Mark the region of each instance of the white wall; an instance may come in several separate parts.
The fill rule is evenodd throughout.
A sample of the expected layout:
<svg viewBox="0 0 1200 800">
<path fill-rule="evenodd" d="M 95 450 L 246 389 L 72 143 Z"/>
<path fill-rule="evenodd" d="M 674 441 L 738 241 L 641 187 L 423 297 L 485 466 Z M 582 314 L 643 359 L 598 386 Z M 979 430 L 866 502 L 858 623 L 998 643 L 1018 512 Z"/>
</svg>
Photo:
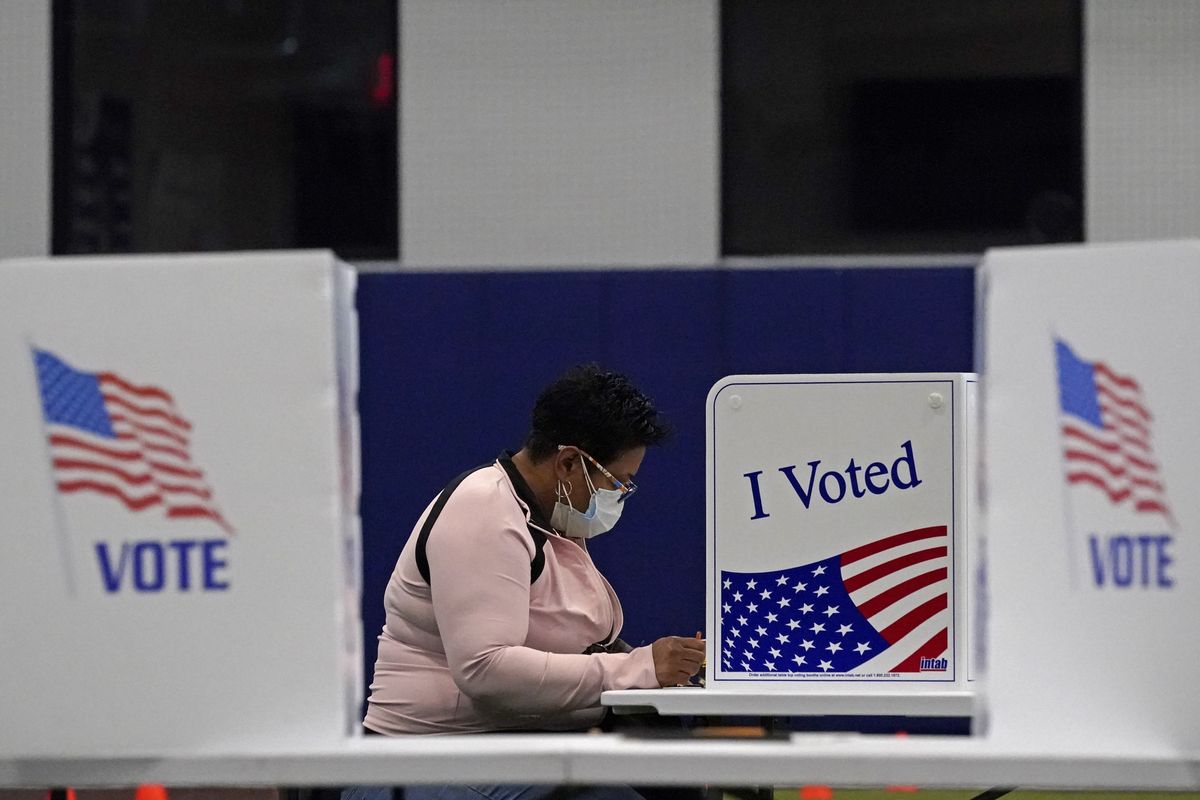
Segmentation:
<svg viewBox="0 0 1200 800">
<path fill-rule="evenodd" d="M 0 5 L 0 257 L 46 255 L 50 248 L 50 124 L 51 120 L 50 61 L 50 0 L 1 0 Z"/>
<path fill-rule="evenodd" d="M 406 266 L 482 267 L 584 265 L 712 264 L 719 254 L 717 7 L 715 0 L 402 0 L 400 21 L 401 261 Z"/>
<path fill-rule="evenodd" d="M 1093 241 L 1182 237 L 1200 235 L 1200 3 L 1195 0 L 1085 0 L 1085 138 L 1087 239 Z"/>
</svg>

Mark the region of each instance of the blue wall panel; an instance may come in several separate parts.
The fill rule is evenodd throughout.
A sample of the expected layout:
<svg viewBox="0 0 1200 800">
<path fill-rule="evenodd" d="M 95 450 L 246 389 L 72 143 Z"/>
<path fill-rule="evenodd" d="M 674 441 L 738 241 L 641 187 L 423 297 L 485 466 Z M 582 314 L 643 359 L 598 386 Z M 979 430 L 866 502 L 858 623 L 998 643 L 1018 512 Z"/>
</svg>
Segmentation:
<svg viewBox="0 0 1200 800">
<path fill-rule="evenodd" d="M 629 375 L 656 403 L 673 425 L 675 433 L 662 447 L 650 449 L 638 474 L 639 494 L 629 501 L 616 530 L 595 540 L 589 549 L 621 598 L 627 620 L 623 636 L 634 645 L 648 643 L 667 631 L 688 636 L 703 626 L 704 585 L 696 579 L 704 570 L 704 466 L 703 437 L 696 448 L 695 433 L 703 431 L 704 397 L 721 370 L 723 355 L 723 297 L 719 275 L 708 272 L 608 272 L 611 289 L 606 304 L 604 325 L 611 352 L 605 363 Z"/>
<path fill-rule="evenodd" d="M 845 349 L 845 271 L 822 269 L 764 270 L 729 272 L 724 275 L 726 301 L 723 309 L 727 357 L 722 366 L 722 375 L 735 374 L 837 372 L 843 363 Z"/>
<path fill-rule="evenodd" d="M 809 269 L 428 274 L 364 274 L 359 281 L 363 471 L 364 622 L 368 679 L 383 618 L 382 594 L 396 558 L 418 516 L 441 486 L 465 468 L 491 459 L 501 448 L 519 448 L 538 389 L 573 364 L 593 360 L 630 374 L 674 423 L 675 437 L 649 453 L 637 479 L 641 489 L 614 532 L 593 541 L 593 555 L 622 598 L 626 614 L 625 639 L 640 645 L 666 634 L 691 635 L 704 624 L 704 401 L 709 387 L 723 375 L 741 373 L 896 371 L 969 371 L 973 365 L 973 271 L 967 267 L 924 269 Z"/>
<path fill-rule="evenodd" d="M 843 369 L 847 372 L 908 372 L 931 371 L 962 372 L 973 370 L 971 348 L 962 338 L 972 335 L 974 312 L 974 270 L 964 269 L 859 269 L 846 271 L 846 314 L 843 335 L 846 347 Z"/>
</svg>

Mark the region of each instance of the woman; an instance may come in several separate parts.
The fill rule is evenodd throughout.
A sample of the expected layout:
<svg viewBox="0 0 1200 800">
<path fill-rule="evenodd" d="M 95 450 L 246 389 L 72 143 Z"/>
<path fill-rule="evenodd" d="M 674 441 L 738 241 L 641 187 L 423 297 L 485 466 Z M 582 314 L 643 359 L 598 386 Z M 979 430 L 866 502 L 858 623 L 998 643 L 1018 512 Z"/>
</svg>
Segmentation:
<svg viewBox="0 0 1200 800">
<path fill-rule="evenodd" d="M 584 730 L 601 722 L 600 693 L 608 689 L 651 688 L 682 684 L 701 668 L 703 641 L 684 637 L 666 637 L 624 653 L 618 638 L 624 620 L 618 597 L 588 556 L 586 540 L 610 530 L 637 489 L 634 480 L 648 446 L 660 444 L 668 430 L 649 399 L 624 376 L 590 365 L 575 368 L 543 390 L 534 407 L 531 429 L 521 450 L 461 475 L 447 486 L 423 513 L 402 552 L 385 593 L 386 616 L 364 725 L 368 731 L 390 735 L 525 730 L 555 731 Z M 495 787 L 491 797 L 537 796 L 534 792 Z M 595 790 L 617 797 L 626 786 Z"/>
<path fill-rule="evenodd" d="M 662 442 L 667 429 L 650 400 L 623 376 L 592 365 L 575 368 L 542 391 L 533 410 L 531 429 L 522 450 L 460 476 L 443 490 L 418 521 L 400 557 L 385 592 L 386 617 L 364 726 L 381 734 L 421 734 L 519 730 L 579 730 L 597 724 L 603 715 L 598 696 L 606 689 L 647 688 L 683 683 L 697 671 L 704 655 L 701 641 L 671 636 L 628 652 L 612 652 L 623 622 L 620 601 L 587 554 L 586 539 L 611 529 L 635 490 L 634 478 L 648 446 Z"/>
</svg>

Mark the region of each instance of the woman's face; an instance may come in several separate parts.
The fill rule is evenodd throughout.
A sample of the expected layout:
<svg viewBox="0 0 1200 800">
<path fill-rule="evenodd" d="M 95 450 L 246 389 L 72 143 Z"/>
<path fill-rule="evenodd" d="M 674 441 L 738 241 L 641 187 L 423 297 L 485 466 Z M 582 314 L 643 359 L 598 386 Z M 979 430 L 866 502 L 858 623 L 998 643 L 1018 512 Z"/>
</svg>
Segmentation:
<svg viewBox="0 0 1200 800">
<path fill-rule="evenodd" d="M 588 468 L 591 480 L 596 489 L 613 489 L 617 488 L 600 470 L 593 468 L 587 459 L 580 457 L 576 460 L 578 465 L 569 477 L 572 489 L 569 499 L 575 509 L 586 512 L 591 498 L 587 483 L 580 470 Z M 646 446 L 636 446 L 620 453 L 610 462 L 602 464 L 615 478 L 623 483 L 636 482 L 636 474 L 646 453 Z"/>
</svg>

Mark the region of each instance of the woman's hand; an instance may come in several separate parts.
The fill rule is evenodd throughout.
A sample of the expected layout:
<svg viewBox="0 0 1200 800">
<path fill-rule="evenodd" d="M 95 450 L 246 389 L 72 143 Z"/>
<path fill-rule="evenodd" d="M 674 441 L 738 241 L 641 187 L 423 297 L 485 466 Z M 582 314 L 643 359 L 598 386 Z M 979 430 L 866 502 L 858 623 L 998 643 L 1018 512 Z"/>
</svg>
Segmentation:
<svg viewBox="0 0 1200 800">
<path fill-rule="evenodd" d="M 660 685 L 664 687 L 681 685 L 687 683 L 693 675 L 698 672 L 705 658 L 705 642 L 701 639 L 670 636 L 661 638 L 654 642 L 651 648 L 657 679 Z"/>
</svg>

